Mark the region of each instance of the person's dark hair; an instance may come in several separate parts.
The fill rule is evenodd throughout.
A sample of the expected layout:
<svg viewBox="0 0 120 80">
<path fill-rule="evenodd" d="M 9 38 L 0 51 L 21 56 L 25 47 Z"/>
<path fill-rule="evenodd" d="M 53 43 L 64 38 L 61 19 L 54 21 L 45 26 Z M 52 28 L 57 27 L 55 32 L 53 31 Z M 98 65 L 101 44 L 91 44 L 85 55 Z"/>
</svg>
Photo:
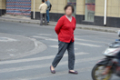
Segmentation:
<svg viewBox="0 0 120 80">
<path fill-rule="evenodd" d="M 42 2 L 45 2 L 45 0 L 42 0 Z"/>
<path fill-rule="evenodd" d="M 74 7 L 71 5 L 69 4 L 65 6 L 64 9 L 65 10 L 69 7 L 73 8 L 72 9 L 72 13 L 74 13 Z"/>
</svg>

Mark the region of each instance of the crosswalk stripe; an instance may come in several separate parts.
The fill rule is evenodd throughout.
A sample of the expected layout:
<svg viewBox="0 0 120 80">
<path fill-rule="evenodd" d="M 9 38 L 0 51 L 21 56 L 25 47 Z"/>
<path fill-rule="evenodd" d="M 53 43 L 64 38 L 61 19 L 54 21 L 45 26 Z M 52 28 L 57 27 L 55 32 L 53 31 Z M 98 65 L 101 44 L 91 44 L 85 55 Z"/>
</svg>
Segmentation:
<svg viewBox="0 0 120 80">
<path fill-rule="evenodd" d="M 50 47 L 54 48 L 58 48 L 58 45 L 50 45 Z M 77 48 L 74 49 L 77 50 Z"/>
<path fill-rule="evenodd" d="M 18 71 L 28 70 L 33 69 L 43 68 L 48 67 L 52 64 L 51 63 L 47 63 L 45 64 L 35 65 L 23 66 L 10 68 L 1 69 L 0 72 L 1 73 L 11 72 Z M 85 62 L 83 63 L 88 62 L 100 59 L 101 58 L 103 57 L 96 57 L 94 58 L 90 58 L 78 59 L 77 58 L 76 63 L 82 63 Z M 65 62 L 62 62 L 58 65 L 60 66 L 65 65 L 69 62 L 67 61 L 63 61 Z"/>
<path fill-rule="evenodd" d="M 58 45 L 50 45 L 50 47 L 57 48 L 58 48 Z"/>
<path fill-rule="evenodd" d="M 8 80 L 33 80 L 46 78 L 55 77 L 59 76 L 64 75 L 64 76 L 68 74 L 68 72 L 67 74 L 68 70 L 66 70 L 64 71 L 56 72 L 58 73 L 54 75 L 49 72 L 47 73 L 41 74 L 37 74 L 32 76 L 28 76 L 21 78 L 23 77 L 17 78 L 13 78 Z M 92 70 L 90 69 L 94 68 L 90 66 L 90 67 L 79 68 L 75 69 L 80 73 L 84 72 L 88 72 Z M 88 78 L 88 80 L 89 80 L 89 79 Z"/>
<path fill-rule="evenodd" d="M 41 38 L 47 40 L 54 41 L 58 41 L 58 39 L 49 38 L 49 37 L 37 36 L 32 36 L 36 38 Z M 83 39 L 75 38 L 75 40 L 82 41 L 92 42 L 99 43 L 104 43 L 105 44 L 107 42 L 95 41 L 91 40 L 87 40 Z"/>
<path fill-rule="evenodd" d="M 91 42 L 102 43 L 106 44 L 106 42 L 103 42 L 90 40 L 81 39 L 75 38 L 75 40 L 84 41 Z"/>
<path fill-rule="evenodd" d="M 75 44 L 82 45 L 83 46 L 94 47 L 102 47 L 100 45 L 96 45 L 92 44 L 84 43 L 75 42 Z"/>
<path fill-rule="evenodd" d="M 51 36 L 53 34 L 41 34 L 43 33 L 37 35 L 47 36 Z"/>
<path fill-rule="evenodd" d="M 25 62 L 38 61 L 43 60 L 52 59 L 56 56 L 54 55 L 49 55 L 51 56 L 46 56 L 33 58 L 24 59 L 14 60 L 6 61 L 2 61 L 1 60 L 0 65 L 7 64 L 20 63 Z M 89 54 L 90 53 L 80 52 L 79 53 L 75 53 L 76 56 Z M 65 54 L 64 57 L 67 57 L 69 55 Z"/>
<path fill-rule="evenodd" d="M 39 38 L 52 41 L 59 41 L 57 39 L 53 39 L 48 37 L 38 36 L 32 36 L 35 38 Z"/>
<path fill-rule="evenodd" d="M 81 43 L 77 42 L 75 42 L 75 44 L 78 44 L 83 46 L 94 47 L 100 47 L 102 46 L 92 44 L 84 43 L 79 42 Z M 57 41 L 59 41 L 57 39 L 53 39 L 45 37 L 39 36 L 34 36 L 32 37 L 41 38 L 46 40 Z M 55 45 L 54 47 L 56 47 Z"/>
<path fill-rule="evenodd" d="M 45 40 L 55 41 L 59 41 L 56 39 L 47 39 Z"/>
</svg>

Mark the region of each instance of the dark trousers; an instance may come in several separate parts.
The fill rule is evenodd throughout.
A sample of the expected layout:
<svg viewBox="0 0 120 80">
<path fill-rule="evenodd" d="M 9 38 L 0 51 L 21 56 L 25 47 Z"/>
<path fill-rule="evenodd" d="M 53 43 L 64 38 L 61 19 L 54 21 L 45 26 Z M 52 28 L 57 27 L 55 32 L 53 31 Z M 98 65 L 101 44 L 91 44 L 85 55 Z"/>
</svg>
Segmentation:
<svg viewBox="0 0 120 80">
<path fill-rule="evenodd" d="M 62 58 L 66 50 L 68 51 L 68 66 L 69 70 L 74 70 L 75 59 L 74 50 L 74 42 L 67 43 L 59 41 L 59 49 L 57 54 L 52 64 L 54 68 L 56 67 Z"/>
<path fill-rule="evenodd" d="M 120 50 L 119 53 L 118 52 L 117 57 L 119 61 L 119 67 L 120 65 Z"/>
<path fill-rule="evenodd" d="M 40 21 L 41 21 L 40 24 L 43 25 L 43 20 L 45 24 L 47 24 L 46 15 L 46 13 L 41 13 L 40 16 L 41 16 Z"/>
<path fill-rule="evenodd" d="M 49 14 L 49 10 L 46 11 L 47 16 L 46 17 L 48 23 L 50 19 Z"/>
</svg>

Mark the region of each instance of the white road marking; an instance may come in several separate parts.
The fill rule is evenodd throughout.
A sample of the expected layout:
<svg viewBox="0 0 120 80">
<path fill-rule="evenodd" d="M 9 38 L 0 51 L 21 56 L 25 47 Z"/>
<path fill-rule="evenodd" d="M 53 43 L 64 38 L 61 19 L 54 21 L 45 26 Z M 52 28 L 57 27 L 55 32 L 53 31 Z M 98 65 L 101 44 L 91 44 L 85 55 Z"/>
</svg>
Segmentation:
<svg viewBox="0 0 120 80">
<path fill-rule="evenodd" d="M 47 40 L 54 41 L 58 41 L 58 39 L 45 39 Z"/>
<path fill-rule="evenodd" d="M 9 49 L 5 51 L 11 52 L 15 52 L 19 50 L 17 49 Z"/>
<path fill-rule="evenodd" d="M 82 45 L 83 46 L 94 47 L 102 47 L 99 45 L 97 45 L 85 43 L 75 42 L 75 44 Z"/>
<path fill-rule="evenodd" d="M 42 34 L 37 34 L 39 35 L 46 36 L 50 36 L 52 34 L 46 34 L 40 33 Z"/>
<path fill-rule="evenodd" d="M 36 36 L 34 36 L 32 37 L 39 38 L 52 41 L 59 41 L 57 39 L 53 39 L 48 37 Z"/>
<path fill-rule="evenodd" d="M 93 47 L 102 47 L 100 45 L 96 45 L 87 43 L 77 42 L 74 43 L 77 44 L 84 46 Z M 32 36 L 36 38 L 41 38 L 46 40 L 55 41 L 59 41 L 56 39 L 48 38 L 48 37 L 36 36 Z M 57 46 L 53 46 L 51 47 L 57 48 Z M 81 38 L 80 40 L 82 40 Z M 77 38 L 77 40 L 78 40 L 78 39 Z"/>
<path fill-rule="evenodd" d="M 50 45 L 50 47 L 54 48 L 58 48 L 58 45 Z M 77 50 L 77 48 L 74 49 Z"/>
<path fill-rule="evenodd" d="M 16 55 L 13 54 L 8 54 L 12 57 Z"/>
<path fill-rule="evenodd" d="M 0 37 L 0 42 L 8 42 L 19 41 L 17 40 L 12 38 L 6 37 Z"/>
<path fill-rule="evenodd" d="M 49 47 L 58 48 L 58 45 L 52 45 Z"/>
<path fill-rule="evenodd" d="M 20 63 L 25 62 L 38 61 L 43 60 L 52 59 L 56 56 L 54 55 L 49 55 L 51 56 L 46 56 L 33 58 L 24 59 L 14 60 L 6 61 L 2 61 L 1 60 L 0 65 L 7 64 Z M 81 55 L 85 55 L 90 53 L 80 52 L 79 53 L 75 53 L 76 56 Z M 65 54 L 64 57 L 67 57 L 69 55 Z"/>
<path fill-rule="evenodd" d="M 51 63 L 47 63 L 45 64 L 35 65 L 23 66 L 10 68 L 0 69 L 0 73 L 12 72 L 16 71 L 20 71 L 32 69 L 38 69 L 48 67 L 52 64 Z M 90 58 L 78 59 L 77 58 L 76 63 L 82 63 L 85 62 L 83 63 L 88 62 L 100 59 L 101 58 L 103 57 L 97 57 L 93 58 L 94 57 Z M 65 65 L 69 62 L 68 61 L 63 61 L 65 62 L 62 62 L 58 65 L 62 66 L 60 65 Z"/>
<path fill-rule="evenodd" d="M 58 39 L 49 38 L 49 37 L 37 36 L 32 36 L 36 38 L 41 38 L 47 40 L 54 41 L 58 41 Z M 83 39 L 75 38 L 75 40 L 82 41 L 92 42 L 99 43 L 105 43 L 107 42 L 103 42 L 90 40 Z"/>
<path fill-rule="evenodd" d="M 53 77 L 64 75 L 64 76 L 69 74 L 66 72 L 69 70 L 66 70 L 64 71 L 57 72 L 57 74 L 53 75 L 50 73 L 40 74 L 36 74 L 32 76 L 20 77 L 21 78 L 17 78 L 19 77 L 10 79 L 8 80 L 34 80 L 39 79 L 40 80 L 44 78 L 48 78 Z M 90 67 L 79 68 L 75 69 L 80 72 L 78 73 L 87 72 L 92 71 L 90 70 L 94 67 L 88 66 Z M 88 78 L 87 80 L 89 80 Z M 85 78 L 85 80 L 86 80 L 86 79 Z"/>
<path fill-rule="evenodd" d="M 48 37 L 36 36 L 32 36 L 36 38 L 48 39 L 50 39 Z"/>
<path fill-rule="evenodd" d="M 83 41 L 92 42 L 100 43 L 104 43 L 105 45 L 105 42 L 96 41 L 92 40 L 88 40 L 75 38 L 75 40 Z"/>
</svg>

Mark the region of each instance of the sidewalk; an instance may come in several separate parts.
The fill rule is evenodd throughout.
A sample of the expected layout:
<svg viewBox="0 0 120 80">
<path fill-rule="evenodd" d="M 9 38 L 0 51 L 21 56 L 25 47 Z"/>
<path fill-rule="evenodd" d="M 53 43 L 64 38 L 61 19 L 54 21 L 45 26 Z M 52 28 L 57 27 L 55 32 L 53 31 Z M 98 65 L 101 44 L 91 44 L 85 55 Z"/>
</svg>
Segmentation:
<svg viewBox="0 0 120 80">
<path fill-rule="evenodd" d="M 106 32 L 117 33 L 117 32 L 120 28 L 108 27 L 101 26 L 89 25 L 77 24 L 77 28 L 89 30 L 92 30 Z M 0 20 L 5 21 L 17 22 L 24 23 L 29 23 L 36 24 L 40 24 L 40 21 L 38 20 L 32 20 L 28 18 L 24 18 L 18 17 L 19 18 L 15 17 L 17 18 L 11 17 L 2 16 L 1 18 L 0 16 Z M 55 26 L 57 22 L 50 21 L 49 25 L 54 26 Z"/>
</svg>

